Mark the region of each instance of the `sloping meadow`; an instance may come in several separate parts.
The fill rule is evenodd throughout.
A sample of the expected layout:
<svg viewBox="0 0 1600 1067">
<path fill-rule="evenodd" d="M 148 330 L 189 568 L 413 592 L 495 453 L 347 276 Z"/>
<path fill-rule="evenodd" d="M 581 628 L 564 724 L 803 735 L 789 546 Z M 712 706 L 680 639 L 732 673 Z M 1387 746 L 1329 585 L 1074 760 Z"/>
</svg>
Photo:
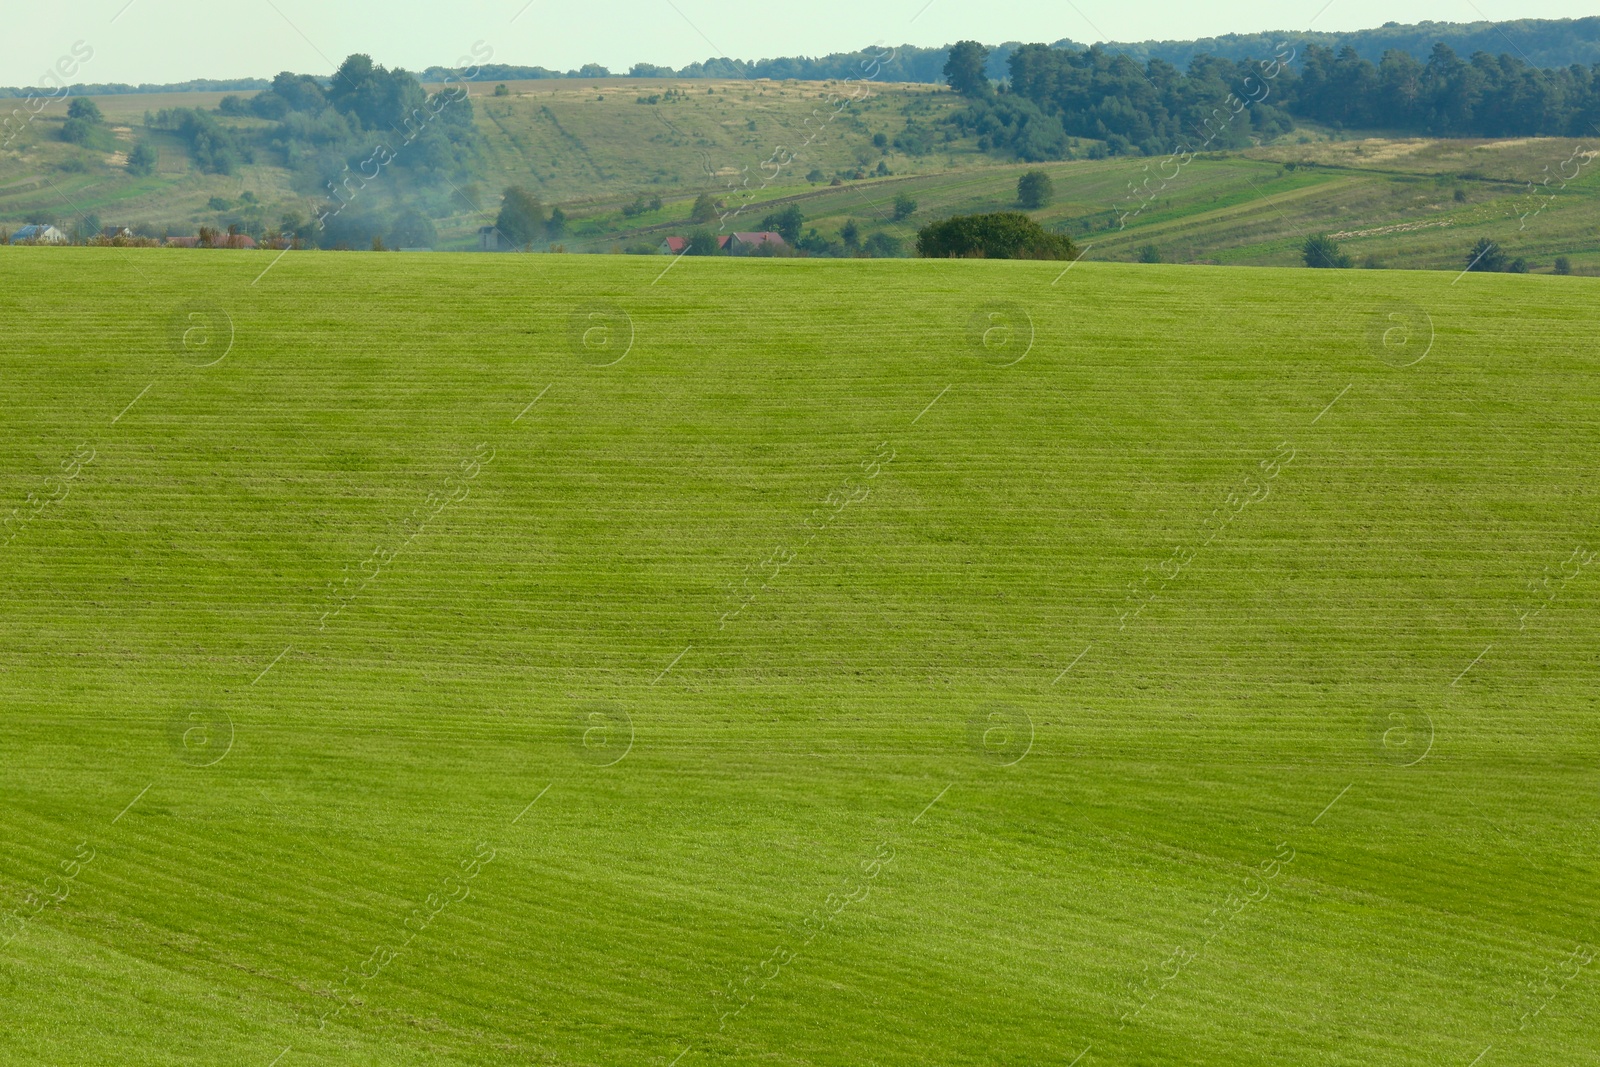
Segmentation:
<svg viewBox="0 0 1600 1067">
<path fill-rule="evenodd" d="M 1563 1062 L 1591 1045 L 1596 1019 L 1596 541 L 1594 283 L 1580 278 L 994 262 L 765 261 L 16 249 L 0 255 L 7 409 L 0 435 L 0 829 L 0 975 L 10 1007 L 2 1058 L 10 1062 L 572 1064 L 1438 1064 Z"/>
</svg>

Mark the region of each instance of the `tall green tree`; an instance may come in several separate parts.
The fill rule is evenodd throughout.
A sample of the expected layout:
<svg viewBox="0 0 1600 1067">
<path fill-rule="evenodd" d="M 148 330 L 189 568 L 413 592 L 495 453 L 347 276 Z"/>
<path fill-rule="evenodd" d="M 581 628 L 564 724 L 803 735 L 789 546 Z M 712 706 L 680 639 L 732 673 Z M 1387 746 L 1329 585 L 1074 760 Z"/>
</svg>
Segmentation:
<svg viewBox="0 0 1600 1067">
<path fill-rule="evenodd" d="M 153 172 L 158 161 L 157 151 L 146 141 L 139 141 L 128 155 L 126 166 L 129 173 L 138 176 L 144 176 Z"/>
<path fill-rule="evenodd" d="M 1474 272 L 1500 272 L 1507 269 L 1507 257 L 1499 245 L 1489 238 L 1485 237 L 1479 240 L 1467 259 L 1467 270 Z"/>
<path fill-rule="evenodd" d="M 1021 176 L 1018 182 L 1017 195 L 1019 204 L 1026 209 L 1035 210 L 1048 206 L 1052 201 L 1054 193 L 1053 181 L 1047 173 L 1041 170 L 1030 170 Z"/>
<path fill-rule="evenodd" d="M 778 232 L 789 245 L 794 246 L 799 242 L 804 221 L 803 214 L 798 206 L 792 204 L 782 211 L 768 215 L 760 222 L 763 230 Z"/>
<path fill-rule="evenodd" d="M 719 210 L 715 199 L 708 193 L 702 193 L 697 198 L 692 208 L 690 217 L 691 221 L 700 224 L 708 223 L 716 218 Z"/>
<path fill-rule="evenodd" d="M 83 97 L 76 97 L 71 100 L 68 106 L 67 113 L 69 118 L 82 120 L 89 123 L 98 124 L 103 123 L 103 115 L 97 104 L 91 99 Z"/>
<path fill-rule="evenodd" d="M 1351 268 L 1353 264 L 1350 256 L 1342 251 L 1338 243 L 1326 235 L 1318 234 L 1307 238 L 1302 247 L 1302 254 L 1306 266 L 1314 268 L 1323 268 L 1346 269 Z"/>
<path fill-rule="evenodd" d="M 951 48 L 943 73 L 949 86 L 959 94 L 969 97 L 985 97 L 993 94 L 986 70 L 989 50 L 979 42 L 968 40 L 959 42 Z"/>
<path fill-rule="evenodd" d="M 546 235 L 547 222 L 543 206 L 536 196 L 521 187 L 511 186 L 505 190 L 500 211 L 496 221 L 496 228 L 517 246 L 529 246 Z"/>
</svg>

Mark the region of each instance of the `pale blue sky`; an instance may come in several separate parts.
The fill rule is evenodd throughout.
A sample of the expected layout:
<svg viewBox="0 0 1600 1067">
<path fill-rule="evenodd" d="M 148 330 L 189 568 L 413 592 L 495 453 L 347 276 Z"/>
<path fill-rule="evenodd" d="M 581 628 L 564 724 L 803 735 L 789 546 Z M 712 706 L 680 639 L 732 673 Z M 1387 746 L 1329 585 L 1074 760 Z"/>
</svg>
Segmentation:
<svg viewBox="0 0 1600 1067">
<path fill-rule="evenodd" d="M 188 0 L 18 0 L 6 4 L 0 85 L 32 85 L 81 39 L 94 53 L 74 77 L 89 82 L 166 82 L 202 77 L 270 76 L 282 69 L 322 74 L 349 52 L 366 51 L 381 63 L 412 68 L 453 64 L 480 40 L 493 49 L 494 61 L 568 69 L 593 61 L 621 71 L 638 60 L 677 67 L 716 53 L 751 58 L 851 50 L 876 42 L 939 45 L 963 38 L 1004 41 L 1185 39 L 1222 33 L 1291 29 L 1341 30 L 1426 20 L 1453 22 L 1530 17 L 1574 17 L 1595 14 L 1595 0 L 1332 0 L 1062 0 L 543 0 Z"/>
</svg>

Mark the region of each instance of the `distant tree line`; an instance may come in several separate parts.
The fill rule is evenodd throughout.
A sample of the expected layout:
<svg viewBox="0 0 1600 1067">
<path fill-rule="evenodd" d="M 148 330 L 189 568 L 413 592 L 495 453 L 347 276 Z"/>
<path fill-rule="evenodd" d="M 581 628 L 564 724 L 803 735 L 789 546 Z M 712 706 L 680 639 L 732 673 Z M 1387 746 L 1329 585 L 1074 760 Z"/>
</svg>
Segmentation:
<svg viewBox="0 0 1600 1067">
<path fill-rule="evenodd" d="M 1577 65 L 1559 69 L 1539 69 L 1512 55 L 1479 52 L 1465 60 L 1443 43 L 1435 45 L 1425 64 L 1404 51 L 1388 51 L 1376 66 L 1347 45 L 1337 53 L 1320 46 L 1307 48 L 1286 88 L 1290 95 L 1289 110 L 1300 117 L 1342 126 L 1377 127 L 1446 136 L 1578 136 L 1592 133 L 1600 115 L 1600 63 L 1590 69 Z"/>
<path fill-rule="evenodd" d="M 1224 150 L 1293 130 L 1295 119 L 1440 136 L 1577 136 L 1600 131 L 1600 66 L 1543 70 L 1511 55 L 1480 52 L 1465 61 L 1445 44 L 1436 44 L 1426 63 L 1395 49 L 1374 65 L 1348 46 L 1337 52 L 1315 44 L 1296 57 L 1291 50 L 1259 60 L 1231 60 L 1198 55 L 1184 72 L 1158 58 L 1144 65 L 1096 46 L 1079 52 L 1039 44 L 1020 46 L 1008 56 L 1009 79 L 997 87 L 988 76 L 988 49 L 971 40 L 953 46 L 943 72 L 949 85 L 970 102 L 949 121 L 978 138 L 980 150 L 1030 161 L 1070 158 L 1072 137 L 1094 138 L 1111 154 L 1164 152 L 1185 143 Z"/>
<path fill-rule="evenodd" d="M 1272 137 L 1292 129 L 1294 120 L 1271 99 L 1269 83 L 1258 63 L 1198 56 L 1185 73 L 1159 59 L 1142 67 L 1127 57 L 1095 47 L 1079 52 L 1038 44 L 1019 47 L 1008 57 L 1010 80 L 996 89 L 986 75 L 987 48 L 970 40 L 952 47 L 944 72 L 949 85 L 971 102 L 950 120 L 963 131 L 977 135 L 979 149 L 1032 161 L 1069 158 L 1070 137 L 1100 140 L 1110 154 L 1164 151 L 1202 128 L 1232 99 L 1258 99 L 1233 122 L 1218 124 L 1209 140 L 1218 149 L 1247 145 L 1252 137 Z M 1281 80 L 1286 69 L 1274 59 L 1274 80 Z"/>
<path fill-rule="evenodd" d="M 1464 55 L 1509 47 L 1531 63 L 1552 67 L 1600 64 L 1600 16 L 1575 19 L 1526 19 L 1503 22 L 1388 24 L 1382 27 L 1352 32 L 1297 32 L 1287 35 L 1231 34 L 1197 40 L 1108 43 L 1100 46 L 1105 53 L 1125 55 L 1141 67 L 1153 59 L 1184 69 L 1198 56 L 1237 62 L 1270 55 L 1285 42 L 1303 52 L 1311 45 L 1330 50 L 1353 47 L 1358 55 L 1375 61 L 1394 49 L 1424 62 L 1439 42 Z M 932 83 L 939 81 L 949 48 L 906 45 L 888 49 L 867 49 L 815 57 L 783 57 L 748 61 L 717 56 L 679 68 L 648 63 L 635 63 L 629 70 L 613 72 L 594 63 L 564 73 L 540 67 L 497 65 L 484 67 L 485 77 L 501 80 L 618 76 L 671 78 L 827 80 L 860 77 L 863 61 L 879 56 L 875 81 Z M 1025 46 L 1017 41 L 990 48 L 986 72 L 993 81 L 1006 79 L 1010 54 Z M 1086 46 L 1064 38 L 1049 46 L 1058 50 L 1083 52 Z M 436 80 L 446 72 L 442 67 L 423 71 L 424 80 Z"/>
<path fill-rule="evenodd" d="M 1600 64 L 1600 16 L 1575 19 L 1523 19 L 1502 22 L 1387 24 L 1382 27 L 1352 32 L 1297 32 L 1288 36 L 1264 34 L 1229 34 L 1203 39 L 1109 43 L 1102 46 L 1106 52 L 1124 54 L 1142 65 L 1155 58 L 1184 69 L 1199 54 L 1237 61 L 1267 55 L 1285 41 L 1302 50 L 1313 44 L 1331 50 L 1351 46 L 1360 56 L 1376 61 L 1387 51 L 1398 50 L 1425 61 L 1435 44 L 1443 43 L 1464 56 L 1508 47 L 1534 65 L 1552 67 Z M 902 45 L 893 49 L 866 49 L 817 57 L 785 57 L 749 61 L 714 57 L 680 68 L 639 62 L 626 72 L 613 72 L 596 63 L 560 73 L 540 66 L 484 65 L 482 77 L 501 81 L 555 78 L 646 77 L 827 80 L 860 76 L 862 61 L 886 51 L 893 56 L 880 61 L 876 81 L 932 83 L 938 81 L 949 48 Z M 68 87 L 75 96 L 195 92 L 237 92 L 267 89 L 270 83 L 262 78 L 200 79 L 166 84 L 82 83 Z M 997 81 L 1006 78 L 1008 56 L 1023 44 L 1011 41 L 990 49 L 988 76 Z M 420 72 L 420 80 L 438 85 L 454 68 L 434 66 Z M 38 90 L 25 87 L 0 87 L 0 97 L 24 97 Z M 1086 46 L 1064 38 L 1050 47 L 1081 52 Z"/>
</svg>

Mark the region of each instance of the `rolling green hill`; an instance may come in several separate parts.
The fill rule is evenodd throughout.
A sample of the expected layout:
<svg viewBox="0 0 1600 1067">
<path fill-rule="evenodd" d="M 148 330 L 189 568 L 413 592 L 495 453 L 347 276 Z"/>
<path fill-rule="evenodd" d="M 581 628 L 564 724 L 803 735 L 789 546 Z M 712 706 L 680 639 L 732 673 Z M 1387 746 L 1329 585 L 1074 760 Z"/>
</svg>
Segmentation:
<svg viewBox="0 0 1600 1067">
<path fill-rule="evenodd" d="M 830 102 L 848 90 L 842 83 L 715 82 L 658 79 L 560 80 L 507 83 L 507 96 L 476 95 L 474 115 L 484 142 L 475 180 L 434 190 L 424 206 L 439 213 L 440 248 L 474 249 L 477 229 L 494 221 L 500 189 L 519 184 L 566 213 L 572 225 L 560 244 L 571 252 L 654 250 L 668 234 L 687 234 L 692 203 L 707 191 L 727 202 L 729 229 L 755 229 L 773 209 L 795 203 L 822 236 L 835 239 L 850 220 L 864 236 L 881 230 L 910 248 L 918 227 L 953 213 L 1012 209 L 1017 178 L 1030 167 L 994 159 L 943 121 L 961 102 L 933 86 L 881 85 L 859 103 L 836 112 Z M 1054 177 L 1056 201 L 1033 216 L 1074 236 L 1092 259 L 1135 260 L 1147 247 L 1168 262 L 1243 265 L 1298 265 L 1303 241 L 1315 232 L 1337 234 L 1360 265 L 1459 270 L 1479 237 L 1488 236 L 1544 271 L 1565 255 L 1579 273 L 1600 273 L 1600 172 L 1593 142 L 1545 137 L 1495 141 L 1409 139 L 1310 128 L 1242 152 L 1205 154 L 1184 166 L 1159 158 L 1080 159 L 1039 165 Z M 221 94 L 99 97 L 108 122 L 107 145 L 82 149 L 59 140 L 63 114 L 44 113 L 0 158 L 0 227 L 49 220 L 69 229 L 91 215 L 103 224 L 148 225 L 153 233 L 192 234 L 199 225 L 271 228 L 286 214 L 314 215 L 314 204 L 265 149 L 233 175 L 202 174 L 175 133 L 144 127 L 147 108 L 217 105 Z M 156 174 L 135 179 L 122 168 L 127 150 L 146 139 L 161 153 Z M 403 205 L 402 187 L 379 181 L 361 196 Z M 894 220 L 892 200 L 903 193 L 918 201 L 916 214 Z M 235 126 L 265 125 L 262 120 L 223 116 Z M 894 145 L 909 130 L 914 154 Z M 1083 140 L 1076 151 L 1086 158 L 1097 145 Z"/>
<path fill-rule="evenodd" d="M 1600 441 L 1593 279 L 1048 263 L 433 256 L 0 248 L 10 410 L 0 437 L 0 636 L 3 1060 L 16 1063 L 561 1064 L 1472 1064 L 1583 1063 L 1600 1015 L 1593 959 L 1598 848 L 1593 454 Z"/>
</svg>

